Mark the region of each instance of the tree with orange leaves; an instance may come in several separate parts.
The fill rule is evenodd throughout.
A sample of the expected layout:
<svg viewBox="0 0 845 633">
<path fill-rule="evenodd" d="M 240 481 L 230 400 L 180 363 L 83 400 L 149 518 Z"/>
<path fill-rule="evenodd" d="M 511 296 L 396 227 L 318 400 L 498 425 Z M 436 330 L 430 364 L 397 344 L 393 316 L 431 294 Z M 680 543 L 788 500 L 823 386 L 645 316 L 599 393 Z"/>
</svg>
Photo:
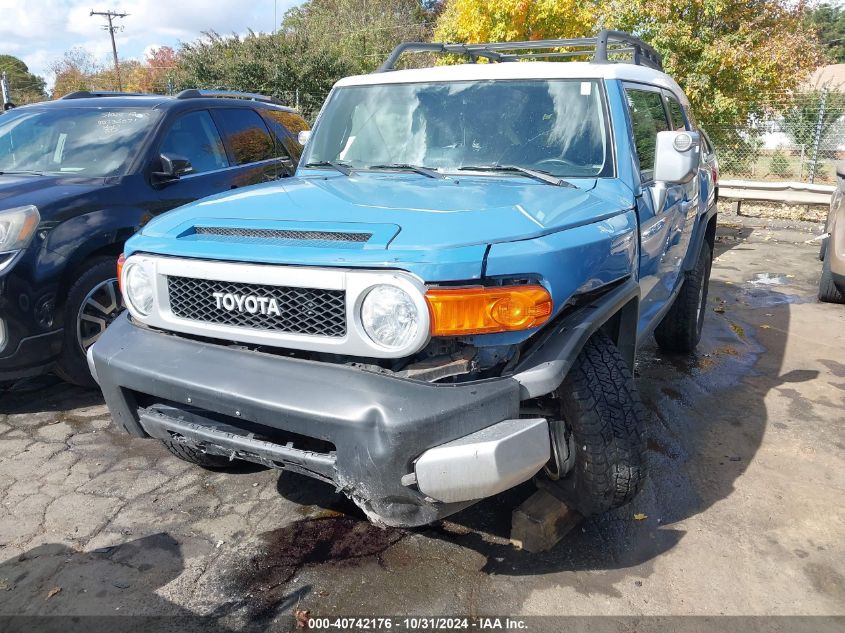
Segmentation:
<svg viewBox="0 0 845 633">
<path fill-rule="evenodd" d="M 448 0 L 438 19 L 434 40 L 457 42 L 509 41 L 550 38 L 563 38 L 593 35 L 603 28 L 626 29 L 651 44 L 663 55 L 665 69 L 685 90 L 699 119 L 718 143 L 723 132 L 728 136 L 736 133 L 735 125 L 771 110 L 771 95 L 794 91 L 822 59 L 818 41 L 807 21 L 808 6 L 804 0 L 614 0 L 608 2 L 576 2 L 572 0 L 503 0 L 493 3 L 482 0 Z M 725 122 L 733 124 L 732 132 Z"/>
</svg>

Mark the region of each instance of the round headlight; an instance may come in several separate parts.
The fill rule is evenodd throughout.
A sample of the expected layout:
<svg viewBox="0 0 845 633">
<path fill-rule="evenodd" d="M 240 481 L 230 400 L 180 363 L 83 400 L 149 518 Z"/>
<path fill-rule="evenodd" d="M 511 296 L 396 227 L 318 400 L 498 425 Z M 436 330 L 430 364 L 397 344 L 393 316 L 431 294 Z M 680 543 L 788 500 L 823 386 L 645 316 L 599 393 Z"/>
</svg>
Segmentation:
<svg viewBox="0 0 845 633">
<path fill-rule="evenodd" d="M 377 344 L 387 348 L 398 349 L 407 345 L 416 337 L 420 323 L 420 315 L 416 305 L 410 295 L 400 288 L 392 285 L 377 285 L 370 290 L 364 299 L 361 308 L 361 319 L 364 329 L 369 337 Z"/>
<path fill-rule="evenodd" d="M 152 280 L 142 265 L 130 263 L 126 267 L 124 274 L 124 290 L 127 300 L 136 311 L 145 317 L 150 314 L 153 308 L 153 297 L 154 297 Z"/>
</svg>

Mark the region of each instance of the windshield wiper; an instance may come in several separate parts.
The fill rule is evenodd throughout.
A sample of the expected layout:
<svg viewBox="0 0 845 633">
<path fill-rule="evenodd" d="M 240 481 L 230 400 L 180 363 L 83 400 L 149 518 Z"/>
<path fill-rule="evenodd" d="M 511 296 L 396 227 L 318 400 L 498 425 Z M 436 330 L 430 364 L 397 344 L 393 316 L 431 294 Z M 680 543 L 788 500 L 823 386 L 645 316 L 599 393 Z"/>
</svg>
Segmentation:
<svg viewBox="0 0 845 633">
<path fill-rule="evenodd" d="M 578 188 L 564 179 L 556 176 L 546 171 L 531 169 L 515 165 L 508 165 L 490 164 L 492 165 L 468 166 L 462 166 L 458 168 L 459 170 L 472 171 L 488 171 L 515 172 L 548 184 L 570 188 Z"/>
<path fill-rule="evenodd" d="M 19 175 L 23 174 L 30 175 L 42 176 L 45 174 L 39 171 L 33 170 L 16 170 L 12 171 L 0 171 L 0 175 Z"/>
<path fill-rule="evenodd" d="M 350 176 L 352 172 L 351 168 L 347 164 L 335 161 L 315 161 L 304 164 L 304 168 L 317 167 L 331 167 L 346 176 Z"/>
<path fill-rule="evenodd" d="M 367 168 L 371 169 L 388 169 L 412 171 L 430 178 L 437 179 L 445 179 L 446 176 L 435 170 L 422 166 L 403 163 L 395 163 L 391 164 L 372 165 Z"/>
</svg>

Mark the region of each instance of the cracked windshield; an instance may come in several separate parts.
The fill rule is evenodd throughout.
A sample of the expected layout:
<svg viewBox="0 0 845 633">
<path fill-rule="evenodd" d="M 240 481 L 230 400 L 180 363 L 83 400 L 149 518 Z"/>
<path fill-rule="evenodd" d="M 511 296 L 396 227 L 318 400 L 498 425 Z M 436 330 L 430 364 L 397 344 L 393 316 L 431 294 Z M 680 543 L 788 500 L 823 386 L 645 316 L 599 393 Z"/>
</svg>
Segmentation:
<svg viewBox="0 0 845 633">
<path fill-rule="evenodd" d="M 366 169 L 395 165 L 413 165 L 448 173 L 463 169 L 513 166 L 545 172 L 558 177 L 592 177 L 608 175 L 612 170 L 602 92 L 598 82 L 571 80 L 501 80 L 497 81 L 466 81 L 343 87 L 334 92 L 320 118 L 319 130 L 303 158 L 304 164 L 339 163 L 355 169 Z"/>
</svg>

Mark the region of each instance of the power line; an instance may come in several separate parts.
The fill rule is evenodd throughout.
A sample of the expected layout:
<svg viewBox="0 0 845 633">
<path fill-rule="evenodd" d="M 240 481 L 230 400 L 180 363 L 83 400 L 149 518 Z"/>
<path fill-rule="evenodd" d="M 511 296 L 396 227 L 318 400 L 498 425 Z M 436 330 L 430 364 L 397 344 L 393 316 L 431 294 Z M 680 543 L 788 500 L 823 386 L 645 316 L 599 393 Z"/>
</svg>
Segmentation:
<svg viewBox="0 0 845 633">
<path fill-rule="evenodd" d="M 111 40 L 117 84 L 117 90 L 122 91 L 119 63 L 114 32 L 119 28 L 122 30 L 122 27 L 115 27 L 113 20 L 117 18 L 123 18 L 127 17 L 128 13 L 120 13 L 110 10 L 103 12 L 97 12 L 92 10 L 89 16 L 102 16 L 107 18 L 108 24 L 102 28 L 109 32 Z"/>
</svg>

